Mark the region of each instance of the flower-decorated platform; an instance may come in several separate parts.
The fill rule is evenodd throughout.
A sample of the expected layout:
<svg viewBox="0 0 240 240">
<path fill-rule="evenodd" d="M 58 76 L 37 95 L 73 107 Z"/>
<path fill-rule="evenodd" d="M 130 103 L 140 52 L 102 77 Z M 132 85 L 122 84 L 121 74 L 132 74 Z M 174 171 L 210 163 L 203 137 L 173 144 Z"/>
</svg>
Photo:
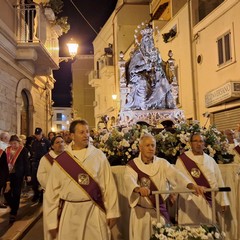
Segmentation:
<svg viewBox="0 0 240 240">
<path fill-rule="evenodd" d="M 119 123 L 117 124 L 124 126 L 130 126 L 137 123 L 138 122 L 144 122 L 148 124 L 153 126 L 157 126 L 161 124 L 162 122 L 166 120 L 170 120 L 174 122 L 174 123 L 178 123 L 184 120 L 185 119 L 183 111 L 179 109 L 163 109 L 161 110 L 137 110 L 121 111 L 119 114 Z"/>
</svg>

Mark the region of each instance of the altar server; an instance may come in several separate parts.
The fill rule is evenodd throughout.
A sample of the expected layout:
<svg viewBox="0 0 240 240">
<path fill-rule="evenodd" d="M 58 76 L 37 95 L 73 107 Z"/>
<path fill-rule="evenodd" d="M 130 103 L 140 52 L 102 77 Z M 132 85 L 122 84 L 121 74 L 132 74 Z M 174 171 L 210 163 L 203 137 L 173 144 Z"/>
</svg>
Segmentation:
<svg viewBox="0 0 240 240">
<path fill-rule="evenodd" d="M 53 165 L 48 181 L 45 194 L 46 200 L 46 221 L 53 238 L 55 237 L 59 240 L 71 239 L 80 240 L 98 239 L 99 240 L 110 240 L 110 230 L 116 222 L 116 220 L 120 215 L 118 203 L 118 196 L 116 187 L 109 163 L 103 152 L 97 149 L 89 143 L 89 137 L 90 135 L 88 123 L 84 120 L 75 120 L 70 125 L 70 133 L 73 141 L 68 146 L 65 152 L 57 157 Z"/>
</svg>

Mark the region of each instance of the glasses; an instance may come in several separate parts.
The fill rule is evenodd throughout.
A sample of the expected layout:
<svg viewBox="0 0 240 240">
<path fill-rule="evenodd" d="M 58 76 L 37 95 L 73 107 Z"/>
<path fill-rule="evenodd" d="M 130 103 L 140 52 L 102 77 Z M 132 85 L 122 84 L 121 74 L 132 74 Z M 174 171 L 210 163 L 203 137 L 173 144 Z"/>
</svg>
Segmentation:
<svg viewBox="0 0 240 240">
<path fill-rule="evenodd" d="M 204 141 L 202 140 L 193 140 L 190 142 L 195 143 L 204 143 Z"/>
</svg>

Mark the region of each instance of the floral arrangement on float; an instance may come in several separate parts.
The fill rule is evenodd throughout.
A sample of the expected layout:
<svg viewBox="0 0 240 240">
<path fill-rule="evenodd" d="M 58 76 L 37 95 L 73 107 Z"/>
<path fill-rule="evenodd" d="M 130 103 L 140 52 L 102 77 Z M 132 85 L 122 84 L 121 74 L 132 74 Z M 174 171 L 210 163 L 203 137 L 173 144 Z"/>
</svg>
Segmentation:
<svg viewBox="0 0 240 240">
<path fill-rule="evenodd" d="M 105 130 L 95 136 L 93 144 L 96 147 L 100 149 L 104 152 L 108 159 L 111 165 L 124 165 L 130 160 L 138 156 L 139 152 L 138 148 L 139 140 L 142 134 L 146 133 L 151 132 L 151 128 L 144 125 L 139 125 L 137 124 L 130 127 L 121 129 L 122 128 L 114 128 L 111 130 Z"/>
<path fill-rule="evenodd" d="M 205 139 L 206 147 L 204 151 L 214 158 L 217 162 L 228 163 L 233 160 L 233 155 L 229 154 L 229 145 L 226 136 L 219 131 L 215 126 L 209 126 L 209 128 L 201 127 L 198 121 L 195 121 L 191 124 L 184 122 L 177 124 L 176 123 L 172 129 L 156 129 L 150 126 L 136 124 L 126 128 L 120 128 L 116 127 L 110 130 L 105 129 L 96 135 L 93 142 L 94 145 L 105 153 L 111 165 L 125 165 L 130 160 L 136 157 L 139 153 L 138 146 L 141 135 L 145 133 L 150 133 L 155 136 L 156 142 L 156 155 L 164 158 L 174 164 L 178 156 L 185 151 L 190 149 L 189 141 L 191 133 L 196 132 L 201 132 Z"/>
<path fill-rule="evenodd" d="M 154 233 L 153 234 L 150 239 L 151 240 L 174 240 L 172 239 L 179 240 L 204 240 L 202 239 L 210 240 L 219 239 L 219 240 L 223 239 L 225 235 L 224 232 L 220 233 L 217 227 L 213 225 L 209 225 L 189 226 L 176 226 L 164 225 L 160 223 L 153 222 L 152 224 Z"/>
<path fill-rule="evenodd" d="M 190 135 L 195 132 L 200 132 L 204 136 L 205 140 L 205 152 L 215 159 L 217 162 L 228 163 L 233 161 L 233 155 L 230 154 L 230 151 L 228 141 L 225 135 L 216 128 L 215 126 L 211 125 L 207 128 L 201 126 L 198 121 L 193 121 L 192 125 L 184 122 L 175 125 L 172 131 L 164 130 L 159 133 L 155 136 L 157 144 L 157 154 L 168 159 L 172 160 L 172 164 L 176 160 L 177 156 L 186 151 L 190 149 Z"/>
</svg>

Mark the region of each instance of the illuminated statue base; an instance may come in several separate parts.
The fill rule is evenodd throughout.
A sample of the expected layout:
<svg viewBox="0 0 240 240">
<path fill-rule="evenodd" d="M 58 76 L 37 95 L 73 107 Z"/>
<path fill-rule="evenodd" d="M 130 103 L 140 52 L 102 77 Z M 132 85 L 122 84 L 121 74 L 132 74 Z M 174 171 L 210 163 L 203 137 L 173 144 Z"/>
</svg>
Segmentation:
<svg viewBox="0 0 240 240">
<path fill-rule="evenodd" d="M 118 125 L 123 126 L 129 126 L 140 122 L 144 122 L 148 124 L 156 127 L 160 126 L 162 122 L 166 120 L 170 120 L 174 123 L 177 123 L 182 121 L 185 119 L 183 111 L 179 109 L 165 109 L 161 110 L 133 110 L 123 111 L 119 113 L 119 120 Z"/>
</svg>

